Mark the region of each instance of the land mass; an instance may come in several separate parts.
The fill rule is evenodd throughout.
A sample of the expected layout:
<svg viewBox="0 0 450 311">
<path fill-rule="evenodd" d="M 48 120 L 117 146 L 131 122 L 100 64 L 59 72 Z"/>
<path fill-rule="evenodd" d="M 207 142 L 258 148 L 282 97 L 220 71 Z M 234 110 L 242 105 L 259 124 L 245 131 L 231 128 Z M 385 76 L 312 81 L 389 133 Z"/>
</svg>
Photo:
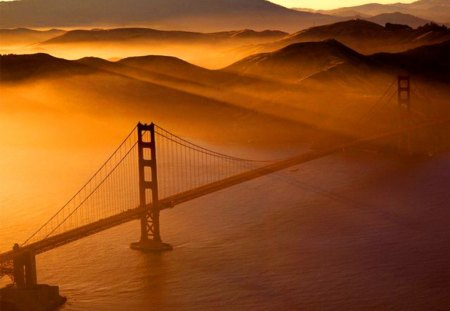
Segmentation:
<svg viewBox="0 0 450 311">
<path fill-rule="evenodd" d="M 92 27 L 117 26 L 121 27 L 140 26 L 147 26 L 160 29 L 180 29 L 194 31 L 219 31 L 252 28 L 257 30 L 276 29 L 284 31 L 293 31 L 314 25 L 324 24 L 339 20 L 341 18 L 317 13 L 301 12 L 285 8 L 263 0 L 217 0 L 213 1 L 203 0 L 155 0 L 151 1 L 139 0 L 93 0 L 88 2 L 73 0 L 25 0 L 21 1 L 0 2 L 0 27 L 4 28 L 25 27 Z"/>
</svg>

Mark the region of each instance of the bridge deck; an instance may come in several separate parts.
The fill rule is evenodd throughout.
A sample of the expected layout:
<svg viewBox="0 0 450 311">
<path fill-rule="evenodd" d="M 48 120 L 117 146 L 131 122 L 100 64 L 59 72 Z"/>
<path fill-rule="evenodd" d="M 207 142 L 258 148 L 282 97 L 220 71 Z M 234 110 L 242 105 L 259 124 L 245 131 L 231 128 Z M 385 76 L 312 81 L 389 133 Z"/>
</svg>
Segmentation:
<svg viewBox="0 0 450 311">
<path fill-rule="evenodd" d="M 194 199 L 222 190 L 247 181 L 285 169 L 293 166 L 321 158 L 338 152 L 344 149 L 354 147 L 381 139 L 401 134 L 405 130 L 397 130 L 357 140 L 321 151 L 312 151 L 256 169 L 203 186 L 181 193 L 160 200 L 158 208 L 164 210 Z M 23 249 L 30 249 L 39 254 L 72 242 L 94 234 L 111 228 L 140 218 L 146 209 L 144 208 L 135 208 L 108 218 L 65 232 L 25 246 Z M 14 258 L 14 252 L 10 251 L 5 253 L 0 254 L 0 265 L 10 261 Z M 442 123 L 448 123 L 450 119 L 446 120 L 418 126 L 407 129 L 409 130 L 418 129 Z M 153 208 L 151 204 L 145 208 Z"/>
<path fill-rule="evenodd" d="M 244 173 L 213 183 L 159 200 L 159 209 L 164 210 L 194 199 L 213 193 L 256 178 L 299 164 L 323 157 L 337 151 L 337 148 L 326 152 L 311 152 L 266 166 Z M 39 254 L 94 234 L 127 222 L 139 219 L 145 209 L 140 208 L 136 208 L 90 224 L 53 236 L 26 246 L 27 249 L 31 249 L 37 254 Z M 14 256 L 13 250 L 0 255 L 0 262 L 11 261 Z M 153 208 L 151 204 L 146 208 Z"/>
</svg>

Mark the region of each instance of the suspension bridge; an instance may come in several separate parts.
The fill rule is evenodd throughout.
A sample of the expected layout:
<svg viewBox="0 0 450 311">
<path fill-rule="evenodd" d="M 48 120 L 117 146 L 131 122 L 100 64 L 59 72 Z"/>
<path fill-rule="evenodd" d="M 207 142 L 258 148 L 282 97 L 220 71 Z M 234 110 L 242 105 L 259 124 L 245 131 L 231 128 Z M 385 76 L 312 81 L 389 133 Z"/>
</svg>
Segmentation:
<svg viewBox="0 0 450 311">
<path fill-rule="evenodd" d="M 368 112 L 369 115 L 381 101 L 391 101 L 385 98 L 397 94 L 400 116 L 399 126 L 392 129 L 334 145 L 322 150 L 314 150 L 280 161 L 263 161 L 239 158 L 213 151 L 188 141 L 154 124 L 139 124 L 129 134 L 110 157 L 74 196 L 22 243 L 14 245 L 13 250 L 0 254 L 0 277 L 10 276 L 18 288 L 28 288 L 37 285 L 37 272 L 35 256 L 72 242 L 130 221 L 140 220 L 140 240 L 131 244 L 131 248 L 146 251 L 162 251 L 171 249 L 170 245 L 163 242 L 161 237 L 159 216 L 161 211 L 232 186 L 297 165 L 336 153 L 344 149 L 358 146 L 391 137 L 397 137 L 399 142 L 407 149 L 411 147 L 411 134 L 429 128 L 448 124 L 450 120 L 437 118 L 414 123 L 406 117 L 413 111 L 410 104 L 411 91 L 409 77 L 399 77 L 397 91 L 387 91 L 382 97 Z"/>
</svg>

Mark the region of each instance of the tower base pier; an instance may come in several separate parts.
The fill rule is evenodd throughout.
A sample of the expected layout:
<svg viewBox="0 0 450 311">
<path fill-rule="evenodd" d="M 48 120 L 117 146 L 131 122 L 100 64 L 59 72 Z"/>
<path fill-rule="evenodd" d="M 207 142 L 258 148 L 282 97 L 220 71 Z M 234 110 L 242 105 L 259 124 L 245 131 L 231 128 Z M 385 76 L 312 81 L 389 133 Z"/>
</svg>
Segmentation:
<svg viewBox="0 0 450 311">
<path fill-rule="evenodd" d="M 160 252 L 173 250 L 173 248 L 170 244 L 156 241 L 152 240 L 145 240 L 147 241 L 142 241 L 129 244 L 131 249 L 142 251 L 145 252 Z"/>
<path fill-rule="evenodd" d="M 68 300 L 59 294 L 59 286 L 40 285 L 36 285 L 30 288 L 19 288 L 12 286 L 0 289 L 0 310 L 5 311 L 45 311 L 56 310 Z"/>
</svg>

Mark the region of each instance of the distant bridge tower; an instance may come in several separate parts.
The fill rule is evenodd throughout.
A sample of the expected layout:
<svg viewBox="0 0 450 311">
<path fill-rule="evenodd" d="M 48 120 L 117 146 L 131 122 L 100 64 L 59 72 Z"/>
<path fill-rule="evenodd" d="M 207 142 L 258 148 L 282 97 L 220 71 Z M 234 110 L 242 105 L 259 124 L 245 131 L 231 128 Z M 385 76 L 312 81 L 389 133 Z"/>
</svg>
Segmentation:
<svg viewBox="0 0 450 311">
<path fill-rule="evenodd" d="M 411 83 L 410 76 L 400 75 L 398 78 L 398 101 L 400 129 L 404 129 L 410 126 L 411 94 Z M 400 151 L 404 153 L 410 154 L 412 153 L 411 146 L 411 134 L 407 132 L 399 137 L 399 142 L 398 147 Z"/>
<path fill-rule="evenodd" d="M 141 227 L 141 238 L 139 242 L 130 244 L 132 249 L 147 251 L 163 251 L 173 249 L 168 243 L 162 243 L 160 232 L 160 212 L 158 204 L 158 180 L 156 148 L 155 131 L 155 126 L 153 123 L 149 125 L 139 123 L 137 127 L 138 143 L 138 158 L 139 180 L 139 185 L 140 207 L 143 211 L 140 221 Z"/>
<path fill-rule="evenodd" d="M 410 110 L 411 98 L 410 76 L 398 76 L 398 102 L 399 106 L 407 111 L 409 111 Z"/>
</svg>

